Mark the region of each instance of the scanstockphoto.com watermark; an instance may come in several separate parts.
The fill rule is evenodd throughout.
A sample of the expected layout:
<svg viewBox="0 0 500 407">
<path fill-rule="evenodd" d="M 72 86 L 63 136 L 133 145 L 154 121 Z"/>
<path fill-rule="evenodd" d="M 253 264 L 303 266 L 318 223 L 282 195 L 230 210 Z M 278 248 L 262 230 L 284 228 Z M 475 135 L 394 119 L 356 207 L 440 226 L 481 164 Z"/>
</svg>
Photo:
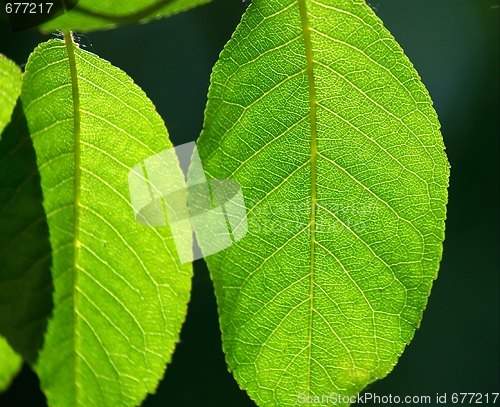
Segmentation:
<svg viewBox="0 0 500 407">
<path fill-rule="evenodd" d="M 310 224 L 311 204 L 309 200 L 300 202 L 281 201 L 267 202 L 255 202 L 247 198 L 245 202 L 248 209 L 248 228 L 250 233 L 262 235 L 281 233 L 296 234 L 309 228 Z M 317 234 L 335 234 L 347 232 L 361 234 L 375 228 L 381 207 L 376 203 L 354 202 L 349 204 L 322 203 L 317 211 L 317 216 L 315 228 Z"/>
<path fill-rule="evenodd" d="M 298 393 L 296 402 L 300 405 L 323 405 L 356 404 L 413 404 L 417 405 L 446 404 L 490 404 L 495 405 L 500 400 L 498 392 L 486 393 L 437 393 L 433 396 L 425 395 L 406 396 L 394 395 L 378 395 L 375 393 L 361 393 L 355 396 L 342 395 L 333 392 L 328 395 L 306 395 L 306 393 Z"/>
<path fill-rule="evenodd" d="M 287 200 L 252 200 L 244 197 L 242 186 L 234 180 L 222 179 L 207 179 L 195 142 L 190 142 L 155 154 L 136 164 L 129 173 L 129 190 L 135 220 L 144 226 L 156 227 L 169 225 L 181 263 L 190 262 L 221 251 L 238 242 L 248 234 L 257 235 L 262 239 L 273 238 L 280 235 L 291 237 L 303 233 L 309 233 L 311 229 L 311 199 L 296 202 Z M 317 237 L 327 236 L 329 240 L 334 235 L 345 233 L 362 236 L 370 230 L 381 229 L 379 212 L 380 206 L 374 202 L 361 202 L 353 200 L 349 203 L 338 203 L 321 200 L 317 204 L 314 228 Z M 197 245 L 193 246 L 190 239 L 192 231 L 196 232 Z"/>
<path fill-rule="evenodd" d="M 374 393 L 361 393 L 355 396 L 342 395 L 337 393 L 331 393 L 328 395 L 313 395 L 308 396 L 304 393 L 299 393 L 297 396 L 297 403 L 300 405 L 323 405 L 356 404 L 431 404 L 432 400 L 431 396 L 411 396 L 385 395 L 381 396 Z"/>
</svg>

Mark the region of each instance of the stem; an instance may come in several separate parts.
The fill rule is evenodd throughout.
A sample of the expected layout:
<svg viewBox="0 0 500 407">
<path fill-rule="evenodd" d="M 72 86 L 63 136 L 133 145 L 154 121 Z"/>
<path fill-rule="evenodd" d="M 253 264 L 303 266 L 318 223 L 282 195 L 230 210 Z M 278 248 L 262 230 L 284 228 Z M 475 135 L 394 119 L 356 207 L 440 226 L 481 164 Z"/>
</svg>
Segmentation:
<svg viewBox="0 0 500 407">
<path fill-rule="evenodd" d="M 73 231 L 73 305 L 74 309 L 73 316 L 73 322 L 76 332 L 76 299 L 78 250 L 80 245 L 79 238 L 80 193 L 81 169 L 80 140 L 81 121 L 78 82 L 74 49 L 74 43 L 71 31 L 64 31 L 64 37 L 69 63 L 71 77 L 74 120 L 74 208 Z M 77 346 L 76 342 L 78 339 L 78 335 L 75 335 L 75 349 Z M 76 371 L 76 352 L 75 354 L 75 373 Z"/>
<path fill-rule="evenodd" d="M 306 70 L 308 79 L 310 110 L 311 149 L 311 214 L 310 225 L 311 245 L 310 292 L 310 315 L 308 361 L 308 381 L 307 390 L 310 391 L 311 379 L 312 343 L 313 323 L 314 299 L 314 282 L 315 260 L 315 238 L 316 196 L 317 168 L 317 134 L 316 111 L 316 103 L 315 84 L 313 66 L 313 55 L 309 24 L 306 5 L 306 0 L 299 0 L 298 2 L 302 26 L 303 35 L 305 47 L 306 64 Z"/>
</svg>

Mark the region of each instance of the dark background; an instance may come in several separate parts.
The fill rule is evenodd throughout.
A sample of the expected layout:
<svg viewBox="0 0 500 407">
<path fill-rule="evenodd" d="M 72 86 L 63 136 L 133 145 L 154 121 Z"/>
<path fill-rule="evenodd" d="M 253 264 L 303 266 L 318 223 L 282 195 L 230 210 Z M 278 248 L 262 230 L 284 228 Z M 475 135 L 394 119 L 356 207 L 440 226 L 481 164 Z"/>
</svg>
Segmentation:
<svg viewBox="0 0 500 407">
<path fill-rule="evenodd" d="M 453 392 L 499 392 L 499 166 L 499 0 L 373 0 L 372 6 L 412 61 L 430 92 L 440 119 L 451 168 L 447 227 L 442 265 L 419 330 L 392 373 L 385 379 L 370 385 L 366 391 L 383 395 L 430 395 L 448 393 L 448 405 Z M 80 38 L 82 47 L 108 60 L 129 74 L 146 92 L 167 124 L 174 145 L 196 140 L 201 130 L 211 69 L 224 45 L 230 37 L 247 5 L 238 0 L 216 0 L 209 4 L 167 19 L 87 35 Z M 211 282 L 203 260 L 196 260 L 192 297 L 177 349 L 156 394 L 148 396 L 144 406 L 211 406 L 226 407 L 255 405 L 227 371 L 222 351 L 216 306 Z M 0 406 L 45 406 L 36 376 L 25 366 L 8 391 L 0 396 Z M 25 64 L 29 54 L 36 45 L 51 38 L 32 31 L 12 33 L 7 25 L 0 21 L 0 51 L 21 65 Z"/>
</svg>

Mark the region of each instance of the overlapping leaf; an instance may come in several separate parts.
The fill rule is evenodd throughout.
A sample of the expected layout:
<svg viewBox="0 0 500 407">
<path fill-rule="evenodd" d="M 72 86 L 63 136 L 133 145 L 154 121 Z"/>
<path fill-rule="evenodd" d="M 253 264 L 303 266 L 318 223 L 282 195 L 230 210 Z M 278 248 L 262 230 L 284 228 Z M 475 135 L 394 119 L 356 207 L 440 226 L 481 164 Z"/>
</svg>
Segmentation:
<svg viewBox="0 0 500 407">
<path fill-rule="evenodd" d="M 53 255 L 52 270 L 54 289 L 54 310 L 35 369 L 40 378 L 42 387 L 51 406 L 126 406 L 139 404 L 148 392 L 153 392 L 171 356 L 185 313 L 190 287 L 191 265 L 180 265 L 169 228 L 149 228 L 136 222 L 129 197 L 128 176 L 131 169 L 141 161 L 171 147 L 165 127 L 151 102 L 126 74 L 92 54 L 82 51 L 73 44 L 54 40 L 40 45 L 29 58 L 24 78 L 21 98 L 37 157 Z"/>
<path fill-rule="evenodd" d="M 40 186 L 36 184 L 36 166 L 34 162 L 34 154 L 28 155 L 26 145 L 31 145 L 28 133 L 22 131 L 22 110 L 19 105 L 11 122 L 11 116 L 21 89 L 21 70 L 12 62 L 0 54 L 0 391 L 6 390 L 13 378 L 21 368 L 22 359 L 12 348 L 6 337 L 18 352 L 28 361 L 33 362 L 36 357 L 36 352 L 41 343 L 48 308 L 50 313 L 50 290 L 43 292 L 46 286 L 40 278 L 37 253 L 37 249 L 43 245 L 43 238 L 39 233 L 40 229 L 39 224 L 44 220 L 40 199 L 33 205 L 32 197 L 41 198 Z M 35 181 L 34 186 L 29 177 Z"/>
<path fill-rule="evenodd" d="M 239 383 L 260 406 L 290 406 L 309 401 L 347 405 L 349 400 L 334 397 L 354 396 L 370 382 L 388 375 L 419 325 L 441 258 L 449 168 L 437 118 L 428 93 L 406 55 L 363 0 L 254 0 L 247 10 L 236 32 L 223 51 L 212 75 L 204 130 L 197 145 L 208 178 L 233 179 L 241 184 L 246 202 L 249 231 L 244 238 L 227 249 L 206 259 L 215 285 L 227 363 Z"/>
<path fill-rule="evenodd" d="M 20 371 L 22 363 L 21 357 L 12 350 L 7 341 L 4 337 L 0 336 L 0 392 L 5 391 L 9 386 L 12 380 L 17 374 Z"/>
<path fill-rule="evenodd" d="M 210 0 L 118 0 L 104 2 L 97 0 L 79 0 L 77 4 L 68 12 L 53 20 L 41 25 L 40 29 L 44 32 L 51 32 L 57 30 L 74 30 L 80 32 L 87 32 L 113 28 L 138 22 L 146 22 L 163 17 L 167 17 L 209 2 Z"/>
<path fill-rule="evenodd" d="M 5 127 L 9 121 L 21 89 L 21 74 L 20 70 L 11 60 L 0 54 L 0 138 Z"/>
<path fill-rule="evenodd" d="M 48 319 L 52 309 L 52 281 L 50 273 L 51 254 L 46 217 L 42 204 L 42 194 L 35 153 L 21 105 L 20 100 L 13 113 L 12 120 L 3 132 L 3 137 L 0 141 L 0 334 L 7 338 L 12 347 L 31 365 L 36 361 L 38 351 L 42 345 Z"/>
</svg>

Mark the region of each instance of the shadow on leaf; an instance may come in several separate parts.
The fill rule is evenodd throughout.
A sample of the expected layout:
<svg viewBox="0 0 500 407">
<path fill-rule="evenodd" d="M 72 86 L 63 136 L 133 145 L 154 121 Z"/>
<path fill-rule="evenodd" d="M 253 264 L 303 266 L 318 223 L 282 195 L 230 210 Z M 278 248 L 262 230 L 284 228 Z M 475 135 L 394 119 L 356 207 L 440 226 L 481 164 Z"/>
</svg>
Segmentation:
<svg viewBox="0 0 500 407">
<path fill-rule="evenodd" d="M 36 361 L 38 353 L 43 344 L 43 338 L 53 306 L 52 298 L 53 286 L 50 270 L 51 264 L 51 250 L 46 216 L 42 204 L 42 193 L 34 149 L 20 101 L 18 101 L 10 123 L 5 129 L 0 140 L 0 334 L 6 337 L 10 345 L 32 366 Z"/>
</svg>

